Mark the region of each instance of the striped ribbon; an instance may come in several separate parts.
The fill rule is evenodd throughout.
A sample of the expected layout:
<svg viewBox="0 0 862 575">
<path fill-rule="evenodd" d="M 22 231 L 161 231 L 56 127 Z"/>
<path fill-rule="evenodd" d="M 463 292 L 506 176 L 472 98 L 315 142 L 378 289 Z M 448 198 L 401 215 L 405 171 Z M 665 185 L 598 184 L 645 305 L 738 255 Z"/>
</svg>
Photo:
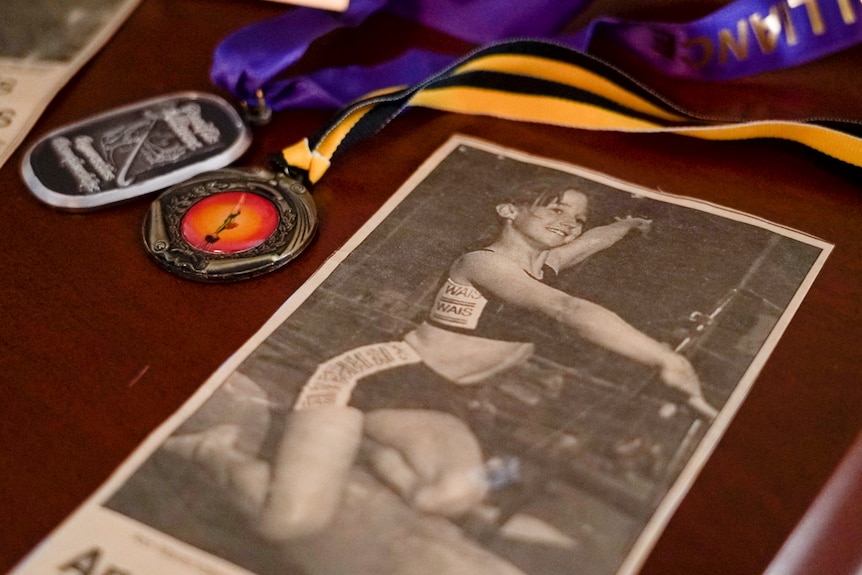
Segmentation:
<svg viewBox="0 0 862 575">
<path fill-rule="evenodd" d="M 671 133 L 709 140 L 742 140 L 760 138 L 776 138 L 795 142 L 852 165 L 862 167 L 862 123 L 834 120 L 770 120 L 746 122 L 723 122 L 698 117 L 675 106 L 613 67 L 588 55 L 549 41 L 535 40 L 516 40 L 494 44 L 478 49 L 444 70 L 412 86 L 391 88 L 370 94 L 343 108 L 314 135 L 286 148 L 272 160 L 279 169 L 301 170 L 312 184 L 320 179 L 338 153 L 375 134 L 407 108 L 416 107 L 582 129 L 640 133 Z"/>
</svg>

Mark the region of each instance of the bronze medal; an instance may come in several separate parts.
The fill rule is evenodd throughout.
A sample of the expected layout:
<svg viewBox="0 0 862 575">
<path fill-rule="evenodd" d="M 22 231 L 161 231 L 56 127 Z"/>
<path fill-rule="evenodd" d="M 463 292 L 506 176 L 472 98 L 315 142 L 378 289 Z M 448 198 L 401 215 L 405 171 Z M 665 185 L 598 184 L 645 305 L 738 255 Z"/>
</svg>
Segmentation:
<svg viewBox="0 0 862 575">
<path fill-rule="evenodd" d="M 227 168 L 202 174 L 169 188 L 152 203 L 144 223 L 144 241 L 150 255 L 166 270 L 188 279 L 207 282 L 239 280 L 257 276 L 279 268 L 293 259 L 309 244 L 317 229 L 317 213 L 311 194 L 300 182 L 284 174 L 277 175 L 262 169 L 239 169 Z"/>
</svg>

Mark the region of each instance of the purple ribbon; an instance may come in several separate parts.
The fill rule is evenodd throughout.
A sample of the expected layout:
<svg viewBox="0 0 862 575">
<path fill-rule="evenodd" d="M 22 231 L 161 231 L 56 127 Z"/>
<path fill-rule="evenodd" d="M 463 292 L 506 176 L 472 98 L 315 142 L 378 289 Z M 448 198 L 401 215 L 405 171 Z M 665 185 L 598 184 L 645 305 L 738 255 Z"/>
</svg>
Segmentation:
<svg viewBox="0 0 862 575">
<path fill-rule="evenodd" d="M 365 67 L 330 68 L 302 76 L 283 76 L 283 72 L 300 59 L 314 40 L 338 28 L 358 26 L 369 16 L 381 9 L 476 44 L 512 38 L 537 38 L 555 41 L 586 53 L 594 36 L 600 34 L 628 48 L 660 72 L 676 77 L 706 80 L 726 80 L 801 64 L 862 42 L 862 4 L 856 0 L 737 0 L 701 19 L 688 23 L 634 22 L 600 17 L 575 34 L 560 33 L 571 19 L 589 5 L 590 0 L 351 0 L 347 12 L 337 13 L 308 8 L 293 8 L 283 15 L 248 26 L 227 37 L 215 50 L 211 73 L 212 81 L 251 105 L 257 102 L 256 92 L 263 89 L 268 105 L 276 110 L 287 108 L 337 108 L 371 91 L 390 86 L 414 84 L 453 63 L 458 58 L 423 50 L 412 50 L 377 66 Z"/>
<path fill-rule="evenodd" d="M 588 7 L 592 0 L 394 0 L 385 6 L 388 12 L 444 32 L 452 36 L 479 44 L 511 38 L 535 37 L 544 38 L 557 34 L 572 18 Z M 351 5 L 358 0 L 351 0 Z"/>
<path fill-rule="evenodd" d="M 382 64 L 370 67 L 331 68 L 303 76 L 285 77 L 279 75 L 303 55 L 314 40 L 338 28 L 359 26 L 368 16 L 383 9 L 477 44 L 514 36 L 547 37 L 563 27 L 571 17 L 589 4 L 590 0 L 353 0 L 343 14 L 308 8 L 294 8 L 277 17 L 247 26 L 224 39 L 215 50 L 211 76 L 213 83 L 230 91 L 242 101 L 252 105 L 257 102 L 256 91 L 264 90 L 267 104 L 275 110 L 289 108 L 337 108 L 371 91 L 395 85 L 407 85 L 415 83 L 455 61 L 457 57 L 420 50 L 411 51 Z"/>
<path fill-rule="evenodd" d="M 857 0 L 737 0 L 701 19 L 683 24 L 635 22 L 600 18 L 590 23 L 586 29 L 571 37 L 557 39 L 575 48 L 585 49 L 594 34 L 605 33 L 616 42 L 629 48 L 662 73 L 676 77 L 705 80 L 728 80 L 802 64 L 849 47 L 862 41 L 862 4 Z"/>
</svg>

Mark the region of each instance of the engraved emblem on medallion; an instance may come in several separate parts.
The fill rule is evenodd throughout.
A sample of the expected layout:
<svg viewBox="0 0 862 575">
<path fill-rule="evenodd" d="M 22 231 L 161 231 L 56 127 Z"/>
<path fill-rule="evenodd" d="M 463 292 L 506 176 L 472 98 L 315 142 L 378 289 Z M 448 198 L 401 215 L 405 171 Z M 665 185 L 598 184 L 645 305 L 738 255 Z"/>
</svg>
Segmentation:
<svg viewBox="0 0 862 575">
<path fill-rule="evenodd" d="M 213 96 L 191 92 L 162 97 L 102 114 L 48 134 L 29 150 L 22 165 L 24 180 L 38 197 L 49 204 L 68 209 L 85 209 L 123 200 L 168 187 L 202 172 L 223 167 L 238 157 L 248 146 L 251 137 L 239 114 L 226 102 Z"/>
<path fill-rule="evenodd" d="M 192 102 L 181 106 L 169 105 L 157 110 L 144 110 L 139 120 L 135 120 L 112 127 L 101 133 L 78 135 L 73 142 L 62 136 L 50 140 L 61 166 L 68 171 L 78 184 L 79 190 L 88 193 L 101 191 L 102 182 L 125 188 L 134 183 L 138 176 L 155 168 L 174 163 L 217 144 L 221 141 L 220 131 L 215 125 L 201 117 L 201 106 Z"/>
</svg>

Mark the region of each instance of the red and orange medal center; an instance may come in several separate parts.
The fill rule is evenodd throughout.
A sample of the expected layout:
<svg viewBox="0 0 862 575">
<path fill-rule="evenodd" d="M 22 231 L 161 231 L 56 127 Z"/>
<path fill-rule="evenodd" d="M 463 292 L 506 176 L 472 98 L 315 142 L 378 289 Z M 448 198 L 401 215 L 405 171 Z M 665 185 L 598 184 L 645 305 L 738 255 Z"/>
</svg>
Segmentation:
<svg viewBox="0 0 862 575">
<path fill-rule="evenodd" d="M 278 224 L 278 212 L 273 203 L 259 195 L 250 192 L 235 191 L 217 194 L 203 199 L 192 206 L 182 219 L 181 232 L 184 239 L 188 244 L 201 251 L 217 254 L 234 254 L 255 248 L 267 240 L 275 230 Z"/>
</svg>

